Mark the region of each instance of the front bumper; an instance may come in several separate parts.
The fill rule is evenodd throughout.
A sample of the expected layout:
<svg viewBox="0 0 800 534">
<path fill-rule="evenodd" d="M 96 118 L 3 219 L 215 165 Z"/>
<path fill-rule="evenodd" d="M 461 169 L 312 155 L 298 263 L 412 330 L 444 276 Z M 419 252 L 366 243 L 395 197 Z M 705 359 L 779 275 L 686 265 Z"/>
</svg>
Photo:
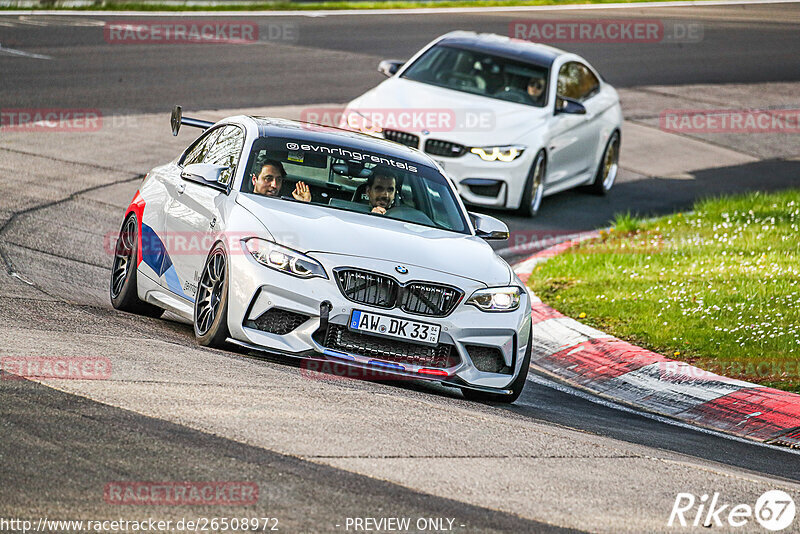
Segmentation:
<svg viewBox="0 0 800 534">
<path fill-rule="evenodd" d="M 459 287 L 466 295 L 447 317 L 434 317 L 409 314 L 398 308 L 388 309 L 353 302 L 344 297 L 333 279 L 301 279 L 272 270 L 258 263 L 247 252 L 230 254 L 228 325 L 232 341 L 252 349 L 321 361 L 329 361 L 356 368 L 377 369 L 386 374 L 408 379 L 433 380 L 449 385 L 503 393 L 519 373 L 531 333 L 530 304 L 527 293 L 523 292 L 519 308 L 511 313 L 486 313 L 464 302 L 475 290 L 487 287 L 475 281 L 413 266 L 413 280 L 423 280 Z M 429 365 L 424 359 L 382 357 L 379 352 L 328 346 L 330 328 L 345 332 L 353 309 L 366 311 L 440 326 L 439 345 L 450 347 L 452 358 L 446 365 Z M 348 267 L 389 274 L 394 272 L 395 262 L 336 255 L 311 253 L 324 267 L 329 277 L 333 277 L 333 267 Z M 256 323 L 266 312 L 285 310 L 301 316 L 288 332 L 271 333 L 257 327 Z M 500 372 L 488 372 L 477 355 L 493 350 Z M 386 341 L 382 338 L 359 333 L 365 339 Z M 395 353 L 403 353 L 402 346 Z"/>
<path fill-rule="evenodd" d="M 478 156 L 469 152 L 457 158 L 449 158 L 430 155 L 434 160 L 441 165 L 445 172 L 454 182 L 461 197 L 469 204 L 489 207 L 515 209 L 519 207 L 522 197 L 525 185 L 536 151 L 529 148 L 516 159 L 510 162 L 495 161 L 491 162 L 483 160 Z"/>
</svg>

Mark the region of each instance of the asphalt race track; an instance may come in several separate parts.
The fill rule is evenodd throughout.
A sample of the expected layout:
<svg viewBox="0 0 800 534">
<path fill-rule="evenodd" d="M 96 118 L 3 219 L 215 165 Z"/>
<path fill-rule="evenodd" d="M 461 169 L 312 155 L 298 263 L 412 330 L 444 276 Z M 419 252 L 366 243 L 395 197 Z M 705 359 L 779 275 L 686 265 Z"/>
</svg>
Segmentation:
<svg viewBox="0 0 800 534">
<path fill-rule="evenodd" d="M 506 33 L 511 20 L 539 18 L 659 18 L 703 23 L 703 40 L 688 44 L 563 44 L 588 58 L 623 93 L 623 109 L 646 125 L 652 114 L 637 111 L 645 87 L 676 88 L 705 84 L 790 84 L 800 82 L 800 3 L 572 12 L 258 17 L 258 25 L 293 24 L 298 39 L 247 45 L 110 45 L 103 40 L 104 16 L 0 16 L 0 108 L 93 108 L 120 118 L 117 127 L 81 134 L 0 132 L 0 356 L 106 356 L 114 363 L 112 380 L 44 382 L 0 379 L 0 518 L 59 519 L 226 517 L 277 517 L 282 532 L 348 532 L 347 518 L 384 517 L 450 518 L 456 532 L 555 532 L 563 529 L 610 532 L 687 532 L 693 529 L 666 526 L 677 493 L 720 494 L 723 502 L 751 504 L 768 489 L 783 489 L 800 498 L 800 458 L 797 454 L 672 424 L 595 401 L 534 375 L 519 401 L 510 407 L 468 402 L 452 390 L 423 384 L 311 379 L 292 363 L 241 352 L 196 347 L 191 327 L 169 317 L 156 321 L 114 311 L 107 298 L 110 257 L 106 243 L 146 170 L 173 157 L 197 132 L 168 135 L 168 111 L 175 102 L 197 112 L 346 102 L 383 79 L 374 69 L 379 59 L 407 57 L 431 38 L 454 28 Z M 496 211 L 517 232 L 562 234 L 605 225 L 615 212 L 664 213 L 687 207 L 696 197 L 728 191 L 798 186 L 800 146 L 796 136 L 781 138 L 782 156 L 766 154 L 767 148 L 736 138 L 720 149 L 733 160 L 737 151 L 751 159 L 704 169 L 691 181 L 630 165 L 609 198 L 598 199 L 577 191 L 548 197 L 535 221 Z M 257 505 L 123 506 L 105 503 L 102 490 L 111 481 L 254 481 L 260 489 Z M 781 104 L 798 107 L 797 93 L 791 93 Z M 763 532 L 754 521 L 741 532 Z"/>
</svg>

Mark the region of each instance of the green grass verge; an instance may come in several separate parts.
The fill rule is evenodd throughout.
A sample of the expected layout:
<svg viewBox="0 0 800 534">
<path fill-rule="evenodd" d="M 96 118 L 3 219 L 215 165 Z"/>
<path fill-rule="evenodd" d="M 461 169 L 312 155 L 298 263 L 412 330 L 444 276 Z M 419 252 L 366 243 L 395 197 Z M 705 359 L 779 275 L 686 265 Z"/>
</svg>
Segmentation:
<svg viewBox="0 0 800 534">
<path fill-rule="evenodd" d="M 59 0 L 45 1 L 35 7 L 1 6 L 0 10 L 36 9 L 53 10 L 97 10 L 120 11 L 238 11 L 275 10 L 353 10 L 432 8 L 461 7 L 543 6 L 573 4 L 636 3 L 667 0 L 446 0 L 424 1 L 354 1 L 304 2 L 278 1 L 272 2 L 226 3 L 222 0 L 217 5 L 199 5 L 165 4 L 153 2 L 118 2 L 107 0 L 100 0 L 88 5 L 73 7 L 66 7 L 59 4 Z"/>
<path fill-rule="evenodd" d="M 684 360 L 712 372 L 786 390 L 800 392 L 800 206 L 800 189 L 773 194 L 755 193 L 742 196 L 711 199 L 696 203 L 693 211 L 644 222 L 628 215 L 617 217 L 617 227 L 537 267 L 528 284 L 543 301 L 570 316 L 620 338 L 675 359 Z"/>
</svg>

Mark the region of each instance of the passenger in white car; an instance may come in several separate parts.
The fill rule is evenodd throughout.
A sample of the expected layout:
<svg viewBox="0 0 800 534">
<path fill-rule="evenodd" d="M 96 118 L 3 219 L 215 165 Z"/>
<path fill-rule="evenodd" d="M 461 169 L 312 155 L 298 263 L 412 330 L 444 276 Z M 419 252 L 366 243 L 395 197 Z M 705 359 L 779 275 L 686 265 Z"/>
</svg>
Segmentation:
<svg viewBox="0 0 800 534">
<path fill-rule="evenodd" d="M 253 192 L 265 196 L 280 196 L 283 180 L 286 175 L 283 165 L 278 160 L 266 160 L 262 163 L 258 176 L 255 172 L 251 174 L 251 178 L 253 185 Z M 307 202 L 311 202 L 311 195 L 309 187 L 303 181 L 298 181 L 292 194 L 295 199 L 300 201 Z"/>
</svg>

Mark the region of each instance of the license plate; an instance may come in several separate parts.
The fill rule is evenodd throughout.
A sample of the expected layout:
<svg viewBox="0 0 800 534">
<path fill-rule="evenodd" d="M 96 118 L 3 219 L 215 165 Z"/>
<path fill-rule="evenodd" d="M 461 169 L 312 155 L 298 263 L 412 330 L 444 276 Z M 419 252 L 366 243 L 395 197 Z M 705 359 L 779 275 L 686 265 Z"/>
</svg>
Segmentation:
<svg viewBox="0 0 800 534">
<path fill-rule="evenodd" d="M 353 310 L 350 318 L 349 329 L 356 331 L 432 345 L 438 344 L 440 329 L 439 325 L 424 323 L 357 310 Z"/>
</svg>

